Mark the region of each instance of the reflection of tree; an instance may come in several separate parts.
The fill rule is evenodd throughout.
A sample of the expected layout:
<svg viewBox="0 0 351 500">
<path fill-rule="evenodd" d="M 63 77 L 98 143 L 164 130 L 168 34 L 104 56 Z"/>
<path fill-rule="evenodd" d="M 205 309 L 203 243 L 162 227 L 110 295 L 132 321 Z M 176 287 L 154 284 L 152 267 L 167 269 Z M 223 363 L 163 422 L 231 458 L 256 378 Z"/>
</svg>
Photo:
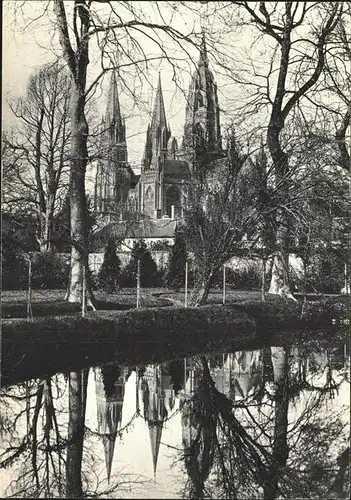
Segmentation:
<svg viewBox="0 0 351 500">
<path fill-rule="evenodd" d="M 85 415 L 87 391 L 87 370 L 77 372 L 70 372 L 68 378 L 58 375 L 48 379 L 28 382 L 23 385 L 8 389 L 2 396 L 0 410 L 0 420 L 3 450 L 0 456 L 0 469 L 8 469 L 15 477 L 7 489 L 6 495 L 10 497 L 62 497 L 103 496 L 130 486 L 132 482 L 141 482 L 137 476 L 129 477 L 122 475 L 113 479 L 110 484 L 100 478 L 96 472 L 96 459 L 92 445 L 92 435 L 85 427 Z"/>
<path fill-rule="evenodd" d="M 347 476 L 349 451 L 345 434 L 346 428 L 343 418 L 344 409 L 328 414 L 323 412 L 328 401 L 338 389 L 343 379 L 336 381 L 328 352 L 324 373 L 324 383 L 319 386 L 309 380 L 307 370 L 294 371 L 289 348 L 272 347 L 271 352 L 273 383 L 269 383 L 270 391 L 265 391 L 259 405 L 254 393 L 238 401 L 233 401 L 216 388 L 210 365 L 205 357 L 198 358 L 202 365 L 196 376 L 198 381 L 192 397 L 184 402 L 182 412 L 184 459 L 188 477 L 184 493 L 186 497 L 199 498 L 214 496 L 220 498 L 266 498 L 308 496 L 333 497 L 346 495 L 345 480 Z M 302 358 L 307 354 L 301 351 Z M 290 386 L 294 389 L 290 395 Z"/>
<path fill-rule="evenodd" d="M 22 387 L 7 393 L 7 399 L 13 404 L 18 403 L 19 410 L 14 416 L 12 432 L 9 444 L 1 456 L 0 468 L 9 468 L 15 465 L 16 460 L 21 463 L 16 480 L 11 483 L 8 489 L 9 496 L 34 497 L 40 497 L 61 496 L 64 490 L 64 459 L 63 452 L 66 442 L 63 436 L 63 430 L 58 420 L 54 402 L 57 398 L 62 396 L 62 389 L 59 384 L 58 378 L 54 377 L 50 379 L 46 379 L 38 382 L 27 383 Z M 16 435 L 16 427 L 20 420 L 26 419 L 26 431 L 20 440 Z"/>
<path fill-rule="evenodd" d="M 88 371 L 89 370 L 85 369 L 77 372 L 70 372 L 69 377 L 69 404 L 68 413 L 69 417 L 68 426 L 68 441 L 66 463 L 66 494 L 67 498 L 79 498 L 83 496 L 82 481 L 82 463 L 83 451 L 84 431 L 86 400 L 87 393 Z"/>
<path fill-rule="evenodd" d="M 192 399 L 183 406 L 182 419 L 184 458 L 185 465 L 189 478 L 185 487 L 187 498 L 206 498 L 206 494 L 205 483 L 209 475 L 213 465 L 214 451 L 214 437 L 216 436 L 217 414 L 217 409 L 211 396 L 211 391 L 208 385 L 211 381 L 204 376 L 198 382 L 198 387 L 196 392 Z"/>
<path fill-rule="evenodd" d="M 216 495 L 228 498 L 238 498 L 239 491 L 245 491 L 250 494 L 255 492 L 254 484 L 261 484 L 267 472 L 270 456 L 263 446 L 252 438 L 233 413 L 233 402 L 226 396 L 218 391 L 211 376 L 206 357 L 201 357 L 202 371 L 200 381 L 193 397 L 184 405 L 183 414 L 183 424 L 189 435 L 189 439 L 183 439 L 184 451 L 184 459 L 189 477 L 185 491 L 186 495 L 195 498 L 203 498 L 209 494 L 205 485 L 215 462 L 215 478 Z"/>
<path fill-rule="evenodd" d="M 283 347 L 271 347 L 271 354 L 274 378 L 275 390 L 274 400 L 275 404 L 274 427 L 274 432 L 272 450 L 272 459 L 268 473 L 268 479 L 264 485 L 264 498 L 269 499 L 275 499 L 279 492 L 278 480 L 282 477 L 283 471 L 286 466 L 289 451 L 287 441 L 288 417 L 289 400 L 288 393 L 288 349 Z"/>
</svg>

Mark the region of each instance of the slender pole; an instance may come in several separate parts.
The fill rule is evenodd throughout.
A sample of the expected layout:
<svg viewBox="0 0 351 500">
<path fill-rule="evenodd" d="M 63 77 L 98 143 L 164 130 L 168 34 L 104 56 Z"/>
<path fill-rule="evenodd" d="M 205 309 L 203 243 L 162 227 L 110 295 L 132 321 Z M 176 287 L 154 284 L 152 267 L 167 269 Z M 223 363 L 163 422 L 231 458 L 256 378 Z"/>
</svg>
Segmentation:
<svg viewBox="0 0 351 500">
<path fill-rule="evenodd" d="M 186 375 L 187 365 L 187 361 L 185 357 L 184 360 L 184 395 L 186 392 Z"/>
<path fill-rule="evenodd" d="M 188 302 L 187 298 L 188 292 L 188 262 L 186 259 L 185 266 L 185 291 L 184 306 L 187 307 L 187 302 Z"/>
<path fill-rule="evenodd" d="M 345 294 L 349 295 L 350 293 L 350 287 L 348 277 L 348 269 L 347 262 L 345 262 L 344 271 L 344 278 L 345 290 Z"/>
<path fill-rule="evenodd" d="M 225 304 L 226 298 L 226 268 L 224 264 L 223 266 L 223 305 Z"/>
<path fill-rule="evenodd" d="M 264 301 L 266 300 L 265 289 L 265 285 L 266 285 L 265 281 L 266 265 L 266 260 L 264 257 L 262 260 L 262 267 L 261 286 L 261 300 Z"/>
<path fill-rule="evenodd" d="M 28 267 L 28 288 L 27 307 L 27 319 L 29 320 L 33 319 L 32 306 L 32 288 L 31 284 L 32 278 L 32 264 L 31 257 L 29 254 Z"/>
<path fill-rule="evenodd" d="M 82 315 L 83 319 L 85 317 L 86 309 L 86 286 L 85 265 L 83 262 L 82 277 Z"/>
<path fill-rule="evenodd" d="M 137 296 L 136 301 L 137 299 L 136 306 L 137 310 L 140 306 L 140 259 L 138 259 L 137 262 Z"/>
</svg>

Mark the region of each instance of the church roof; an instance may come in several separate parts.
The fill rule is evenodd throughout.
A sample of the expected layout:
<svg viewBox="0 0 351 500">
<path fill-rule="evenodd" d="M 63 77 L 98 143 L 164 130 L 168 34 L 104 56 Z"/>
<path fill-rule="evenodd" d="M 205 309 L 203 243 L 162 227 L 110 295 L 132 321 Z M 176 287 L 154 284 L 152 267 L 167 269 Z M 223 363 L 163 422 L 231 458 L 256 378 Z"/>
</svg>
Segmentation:
<svg viewBox="0 0 351 500">
<path fill-rule="evenodd" d="M 149 238 L 173 238 L 175 233 L 176 225 L 176 221 L 169 219 L 154 219 L 156 220 L 141 221 L 139 225 L 135 228 L 129 228 L 127 237 L 142 238 L 144 239 Z"/>
<path fill-rule="evenodd" d="M 132 171 L 131 182 L 131 189 L 134 189 L 139 181 L 140 178 L 140 174 L 136 174 L 133 172 Z"/>
<path fill-rule="evenodd" d="M 164 174 L 166 178 L 169 177 L 180 179 L 189 179 L 190 177 L 190 171 L 188 165 L 184 162 L 177 160 L 171 159 L 167 159 L 164 163 Z"/>
<path fill-rule="evenodd" d="M 102 250 L 110 239 L 124 238 L 137 238 L 141 239 L 154 238 L 174 238 L 177 221 L 167 218 L 166 219 L 142 220 L 137 223 L 131 223 L 124 221 L 108 223 L 94 234 L 94 240 L 92 243 L 92 251 L 98 251 Z"/>
</svg>

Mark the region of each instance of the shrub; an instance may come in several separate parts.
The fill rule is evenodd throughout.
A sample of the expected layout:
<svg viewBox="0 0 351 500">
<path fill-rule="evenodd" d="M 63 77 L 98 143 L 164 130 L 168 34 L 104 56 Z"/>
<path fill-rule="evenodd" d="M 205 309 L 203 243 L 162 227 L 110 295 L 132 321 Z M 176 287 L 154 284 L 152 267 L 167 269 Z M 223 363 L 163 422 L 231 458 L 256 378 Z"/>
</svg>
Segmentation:
<svg viewBox="0 0 351 500">
<path fill-rule="evenodd" d="M 151 255 L 151 254 L 143 240 L 137 242 L 132 251 L 130 261 L 121 272 L 120 283 L 125 287 L 136 287 L 137 269 L 137 263 L 140 259 L 140 274 L 141 286 L 146 287 L 152 287 L 159 286 L 159 275 L 156 264 Z"/>
<path fill-rule="evenodd" d="M 18 247 L 10 245 L 5 245 L 3 243 L 1 254 L 1 286 L 3 290 L 8 290 L 21 289 L 26 287 L 28 282 L 28 262 L 23 252 Z"/>
<path fill-rule="evenodd" d="M 120 275 L 121 262 L 116 252 L 116 244 L 110 239 L 106 246 L 104 257 L 104 260 L 98 274 L 98 286 L 104 289 L 106 292 L 111 293 L 115 292 L 118 288 Z"/>
<path fill-rule="evenodd" d="M 167 270 L 165 274 L 165 284 L 171 288 L 178 289 L 184 286 L 185 274 L 185 267 L 187 258 L 187 254 L 185 241 L 181 234 L 177 231 L 175 235 L 175 239 L 174 244 L 171 248 L 169 261 Z"/>
<path fill-rule="evenodd" d="M 36 253 L 34 256 L 32 266 L 32 287 L 38 289 L 38 288 L 55 289 L 63 289 L 67 287 L 69 274 L 69 262 L 65 260 L 58 254 L 51 252 Z"/>
<path fill-rule="evenodd" d="M 335 253 L 330 252 L 329 254 L 317 254 L 313 256 L 306 272 L 306 291 L 309 293 L 313 292 L 322 293 L 340 293 L 341 290 L 344 284 L 344 263 L 343 259 Z M 293 279 L 293 285 L 294 289 L 303 292 L 304 286 L 304 281 L 302 276 L 297 275 L 296 271 L 291 273 Z"/>
<path fill-rule="evenodd" d="M 241 290 L 249 290 L 261 287 L 261 277 L 260 272 L 257 266 L 251 265 L 241 269 L 232 270 L 234 269 L 227 267 L 226 270 L 226 286 L 229 288 Z M 223 284 L 223 267 L 217 273 L 215 277 L 213 282 L 213 286 L 217 287 L 222 288 Z"/>
</svg>

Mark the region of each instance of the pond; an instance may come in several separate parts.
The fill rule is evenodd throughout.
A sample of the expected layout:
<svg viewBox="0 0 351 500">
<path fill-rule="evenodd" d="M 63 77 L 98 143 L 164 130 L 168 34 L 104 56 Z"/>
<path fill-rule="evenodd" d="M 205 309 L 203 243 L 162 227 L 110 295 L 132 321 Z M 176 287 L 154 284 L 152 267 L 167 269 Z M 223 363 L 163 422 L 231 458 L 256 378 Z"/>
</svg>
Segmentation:
<svg viewBox="0 0 351 500">
<path fill-rule="evenodd" d="M 257 349 L 228 350 L 221 345 L 212 344 L 210 350 L 186 357 L 170 357 L 167 362 L 157 363 L 150 357 L 150 362 L 138 366 L 112 363 L 23 382 L 2 389 L 0 404 L 1 443 L 0 494 L 4 497 L 67 497 L 91 496 L 102 498 L 311 498 L 347 498 L 349 489 L 349 432 L 350 366 L 349 345 L 335 339 L 332 344 L 320 341 L 268 346 Z"/>
</svg>

